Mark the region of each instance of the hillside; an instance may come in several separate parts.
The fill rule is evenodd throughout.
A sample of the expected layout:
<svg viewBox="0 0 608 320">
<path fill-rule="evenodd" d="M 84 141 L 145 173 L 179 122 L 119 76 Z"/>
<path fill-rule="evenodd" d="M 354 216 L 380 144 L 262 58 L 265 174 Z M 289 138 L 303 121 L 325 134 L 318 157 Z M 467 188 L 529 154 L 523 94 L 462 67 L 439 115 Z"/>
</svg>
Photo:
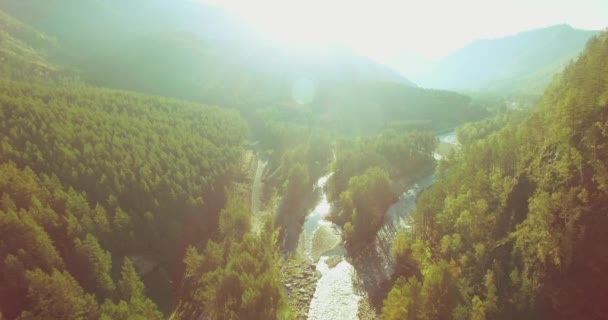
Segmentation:
<svg viewBox="0 0 608 320">
<path fill-rule="evenodd" d="M 56 41 L 29 26 L 24 24 L 1 11 L 0 12 L 0 77 L 16 80 L 45 81 L 59 77 L 64 70 L 58 65 L 50 61 L 48 57 L 51 53 L 58 49 L 58 45 Z"/>
<path fill-rule="evenodd" d="M 568 25 L 557 25 L 523 32 L 502 38 L 494 39 L 477 40 L 444 58 L 429 74 L 424 84 L 433 87 L 453 90 L 486 91 L 511 94 L 516 93 L 531 93 L 540 94 L 549 83 L 552 77 L 580 53 L 588 39 L 598 32 L 574 29 Z"/>
<path fill-rule="evenodd" d="M 206 104 L 238 108 L 248 120 L 254 121 L 256 110 L 262 108 L 286 108 L 314 114 L 312 122 L 339 134 L 347 134 L 377 131 L 385 126 L 436 129 L 456 126 L 463 121 L 476 120 L 486 115 L 484 108 L 472 107 L 470 101 L 463 97 L 449 92 L 414 88 L 414 84 L 387 67 L 355 54 L 349 49 L 337 47 L 301 54 L 287 48 L 280 48 L 254 35 L 231 15 L 217 8 L 183 0 L 169 4 L 165 1 L 80 1 L 76 6 L 66 0 L 54 0 L 47 6 L 39 6 L 33 2 L 8 0 L 0 4 L 0 8 L 57 39 L 59 47 L 49 59 L 61 65 L 78 70 L 81 78 L 91 84 L 179 98 Z M 311 99 L 302 105 L 294 95 L 294 90 L 302 81 L 312 89 Z M 442 120 L 430 125 L 430 114 L 441 115 Z M 382 95 L 383 87 L 394 93 L 389 100 Z M 448 110 L 458 110 L 457 117 L 449 114 Z M 125 29 L 121 25 L 134 26 Z M 91 19 L 102 22 L 91 23 Z"/>
<path fill-rule="evenodd" d="M 311 78 L 322 87 L 333 83 L 348 88 L 348 81 L 396 81 L 411 84 L 395 72 L 366 58 L 357 56 L 348 49 L 330 48 L 321 52 L 304 55 L 277 48 L 254 35 L 230 14 L 215 7 L 184 0 L 174 2 L 160 1 L 81 1 L 76 4 L 67 0 L 55 0 L 46 5 L 40 6 L 34 2 L 9 0 L 0 5 L 1 9 L 58 39 L 64 49 L 57 57 L 64 63 L 82 70 L 83 78 L 99 85 L 195 100 L 199 102 L 233 106 L 237 103 L 268 103 L 287 98 L 283 92 L 289 92 L 293 81 L 300 77 Z M 262 101 L 251 101 L 250 97 L 258 97 Z"/>
<path fill-rule="evenodd" d="M 186 268 L 184 257 L 213 242 L 231 244 L 259 242 L 255 249 L 245 249 L 261 264 L 252 269 L 238 269 L 241 282 L 252 278 L 264 280 L 246 284 L 248 288 L 259 289 L 260 294 L 248 294 L 250 300 L 272 295 L 265 309 L 255 307 L 267 317 L 278 315 L 286 306 L 276 273 L 278 261 L 275 228 L 270 222 L 263 237 L 249 232 L 248 206 L 242 206 L 247 195 L 247 170 L 252 156 L 245 157 L 245 140 L 250 136 L 247 124 L 237 111 L 146 94 L 100 88 L 74 79 L 85 71 L 74 69 L 81 61 L 67 50 L 71 44 L 61 39 L 57 40 L 3 13 L 0 48 L 6 54 L 0 79 L 0 234 L 0 318 L 77 319 L 163 319 L 178 303 L 186 304 L 193 300 L 186 292 L 200 289 L 198 285 L 184 283 Z M 239 263 L 244 254 L 225 256 L 226 263 Z M 226 234 L 222 230 L 243 230 Z"/>
<path fill-rule="evenodd" d="M 179 276 L 179 262 L 187 244 L 208 239 L 216 229 L 220 209 L 224 206 L 224 189 L 243 176 L 241 170 L 244 139 L 247 134 L 246 124 L 236 112 L 162 98 L 81 86 L 43 86 L 0 80 L 0 156 L 2 160 L 0 186 L 1 201 L 0 210 L 0 267 L 1 271 L 0 310 L 9 318 L 29 312 L 43 318 L 62 316 L 70 319 L 86 312 L 86 318 L 98 318 L 101 313 L 116 319 L 114 302 L 131 303 L 132 315 L 150 312 L 145 318 L 156 318 L 156 307 L 145 296 L 150 295 L 165 308 L 170 304 L 171 276 Z M 123 294 L 119 272 L 122 261 L 124 272 L 134 272 L 131 262 L 143 258 L 155 265 L 146 283 L 152 289 L 144 293 L 143 284 L 134 284 L 138 291 Z M 45 286 L 61 286 L 65 281 L 70 289 L 50 300 L 44 297 Z M 124 275 L 131 281 L 141 283 L 136 274 Z M 54 301 L 57 308 L 44 307 Z M 137 294 L 137 300 L 129 301 L 132 294 Z M 72 298 L 75 306 L 65 306 Z M 134 304 L 147 304 L 139 310 Z"/>
<path fill-rule="evenodd" d="M 420 196 L 414 219 L 414 232 L 403 232 L 393 245 L 398 279 L 384 303 L 382 319 L 605 319 L 608 290 L 599 284 L 607 282 L 608 255 L 601 244 L 608 242 L 605 231 L 608 221 L 608 152 L 608 32 L 603 32 L 589 40 L 583 53 L 549 86 L 536 110 L 527 115 L 515 114 L 463 128 L 459 133 L 463 150 L 439 164 L 437 174 L 441 179 Z"/>
</svg>

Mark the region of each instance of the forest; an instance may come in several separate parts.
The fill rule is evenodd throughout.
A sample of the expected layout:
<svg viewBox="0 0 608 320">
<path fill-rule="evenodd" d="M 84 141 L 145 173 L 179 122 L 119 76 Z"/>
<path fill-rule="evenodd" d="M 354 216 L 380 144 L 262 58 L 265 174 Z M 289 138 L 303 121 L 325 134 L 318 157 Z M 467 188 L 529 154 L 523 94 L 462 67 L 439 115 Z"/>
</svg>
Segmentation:
<svg viewBox="0 0 608 320">
<path fill-rule="evenodd" d="M 434 161 L 432 153 L 438 143 L 431 132 L 398 132 L 390 129 L 376 136 L 354 141 L 350 140 L 342 141 L 336 148 L 336 158 L 332 165 L 333 173 L 328 182 L 327 189 L 328 199 L 335 204 L 335 213 L 332 220 L 343 226 L 344 230 L 343 236 L 350 245 L 368 241 L 375 236 L 383 221 L 384 215 L 389 206 L 396 201 L 398 195 L 392 187 L 392 180 L 414 177 L 425 171 L 432 171 Z"/>
<path fill-rule="evenodd" d="M 261 39 L 245 24 L 219 7 L 192 1 L 55 0 L 47 2 L 8 0 L 0 2 L 0 319 L 425 319 L 604 319 L 606 313 L 608 256 L 600 245 L 608 242 L 604 231 L 608 219 L 608 32 L 582 31 L 562 26 L 490 41 L 473 42 L 438 65 L 459 85 L 464 76 L 450 72 L 450 62 L 465 69 L 472 68 L 456 58 L 517 44 L 486 62 L 496 67 L 476 70 L 467 81 L 510 90 L 456 91 L 421 86 L 389 66 L 344 46 L 302 52 Z M 338 297 L 322 307 L 323 289 Z M 442 141 L 443 134 L 453 135 L 454 142 Z"/>
<path fill-rule="evenodd" d="M 608 93 L 608 33 L 604 32 L 589 41 L 584 52 L 547 90 L 537 108 L 524 114 L 515 113 L 464 127 L 457 133 L 463 150 L 440 162 L 436 174 L 442 178 L 420 196 L 414 218 L 414 231 L 401 233 L 392 246 L 396 262 L 397 278 L 382 308 L 382 319 L 603 319 L 606 313 L 604 301 L 608 296 L 608 291 L 599 284 L 608 281 L 603 271 L 608 265 L 608 256 L 602 246 L 607 240 L 603 230 L 606 225 L 607 181 L 606 160 Z"/>
<path fill-rule="evenodd" d="M 75 276 L 79 272 L 89 292 L 104 293 L 98 299 L 115 296 L 116 291 L 112 275 L 112 255 L 119 261 L 135 254 L 160 262 L 165 278 L 171 277 L 176 267 L 172 263 L 182 249 L 176 250 L 175 245 L 203 235 L 211 236 L 219 217 L 215 211 L 224 206 L 225 188 L 233 180 L 242 179 L 241 162 L 247 126 L 237 113 L 178 101 L 123 92 L 85 87 L 47 87 L 3 80 L 0 93 L 2 138 L 0 156 L 14 177 L 3 174 L 4 234 L 13 234 L 17 225 L 21 225 L 27 238 L 20 241 L 13 237 L 3 238 L 3 251 L 6 267 L 12 265 L 17 276 L 3 272 L 5 279 L 14 281 L 14 288 L 6 288 L 3 294 L 23 301 L 28 289 L 26 270 L 68 271 Z M 42 249 L 39 254 L 28 253 L 15 243 Z M 7 316 L 11 317 L 22 307 L 9 303 L 16 310 L 6 309 Z M 85 281 L 87 270 L 95 270 L 93 278 Z M 76 252 L 82 252 L 82 261 L 78 261 Z M 40 213 L 17 214 L 34 210 Z"/>
</svg>

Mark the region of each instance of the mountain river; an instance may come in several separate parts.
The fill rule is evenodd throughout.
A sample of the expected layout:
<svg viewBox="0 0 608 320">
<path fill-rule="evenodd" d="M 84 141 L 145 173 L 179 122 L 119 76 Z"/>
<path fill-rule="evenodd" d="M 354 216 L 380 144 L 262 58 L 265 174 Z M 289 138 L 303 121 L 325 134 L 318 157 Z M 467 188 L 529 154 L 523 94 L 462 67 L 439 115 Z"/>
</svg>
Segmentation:
<svg viewBox="0 0 608 320">
<path fill-rule="evenodd" d="M 371 269 L 374 274 L 370 275 L 364 275 L 367 281 L 362 281 L 355 268 L 346 258 L 346 251 L 341 243 L 339 227 L 325 219 L 330 212 L 331 206 L 327 199 L 324 188 L 331 173 L 318 179 L 316 187 L 321 193 L 321 200 L 306 218 L 303 229 L 304 250 L 306 254 L 316 264 L 316 268 L 321 274 L 321 278 L 317 281 L 315 292 L 309 307 L 308 320 L 347 320 L 358 319 L 358 310 L 360 301 L 365 297 L 365 282 L 376 285 L 388 279 L 392 272 L 392 262 L 390 258 L 390 247 L 398 231 L 409 227 L 408 216 L 416 207 L 416 198 L 419 193 L 433 183 L 433 176 L 428 176 L 419 180 L 399 196 L 399 200 L 388 209 L 385 216 L 384 224 L 379 231 L 375 241 L 374 258 L 378 260 Z M 457 146 L 454 131 L 438 136 L 441 145 Z M 438 151 L 435 155 L 435 159 L 440 159 L 443 155 Z"/>
</svg>

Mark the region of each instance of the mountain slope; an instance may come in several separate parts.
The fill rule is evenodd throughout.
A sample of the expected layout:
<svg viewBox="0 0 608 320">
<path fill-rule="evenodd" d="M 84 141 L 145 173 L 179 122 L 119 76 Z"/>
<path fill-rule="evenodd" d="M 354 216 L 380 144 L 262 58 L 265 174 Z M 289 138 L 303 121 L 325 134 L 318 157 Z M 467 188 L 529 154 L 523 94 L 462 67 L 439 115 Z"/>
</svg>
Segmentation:
<svg viewBox="0 0 608 320">
<path fill-rule="evenodd" d="M 608 31 L 589 39 L 585 50 L 547 89 L 537 109 L 524 118 L 518 116 L 496 119 L 495 126 L 503 128 L 496 131 L 487 122 L 460 130 L 459 136 L 464 137 L 461 152 L 440 163 L 437 175 L 442 178 L 419 197 L 414 220 L 414 232 L 401 234 L 393 248 L 401 278 L 395 284 L 384 303 L 382 319 L 606 319 L 608 289 L 598 284 L 608 283 L 608 255 L 606 251 L 608 217 L 608 118 Z M 470 139 L 485 131 L 489 133 L 486 137 Z"/>
<path fill-rule="evenodd" d="M 279 49 L 252 34 L 247 27 L 230 14 L 218 8 L 190 1 L 137 0 L 133 1 L 55 0 L 40 6 L 34 1 L 6 0 L 0 7 L 23 21 L 36 27 L 59 39 L 65 49 L 60 56 L 61 60 L 82 70 L 84 78 L 97 84 L 225 105 L 234 104 L 226 96 L 240 93 L 250 96 L 265 96 L 274 99 L 287 81 L 299 77 L 309 77 L 320 83 L 338 83 L 348 87 L 348 81 L 396 81 L 413 85 L 395 72 L 366 58 L 356 56 L 351 51 L 337 48 L 329 48 L 323 52 L 312 53 L 307 56 Z M 211 99 L 221 95 L 224 99 Z"/>
<path fill-rule="evenodd" d="M 98 319 L 101 314 L 113 319 L 124 319 L 137 314 L 146 319 L 162 318 L 147 296 L 152 297 L 166 312 L 171 306 L 171 276 L 179 277 L 180 263 L 186 244 L 208 239 L 216 229 L 226 188 L 243 177 L 242 165 L 247 126 L 237 112 L 223 108 L 209 107 L 170 99 L 79 85 L 35 85 L 24 82 L 0 80 L 0 234 L 0 313 L 10 319 L 31 314 L 39 318 Z M 137 295 L 136 299 L 124 294 L 118 272 L 120 265 L 111 261 L 124 261 L 130 280 L 136 283 L 129 292 Z M 131 259 L 148 287 L 146 292 L 127 257 Z"/>
<path fill-rule="evenodd" d="M 457 90 L 490 90 L 498 92 L 517 93 L 541 93 L 554 75 L 558 72 L 583 49 L 585 42 L 597 32 L 574 29 L 567 25 L 556 25 L 550 27 L 528 31 L 498 39 L 478 40 L 444 58 L 429 75 L 428 80 L 424 83 L 432 87 Z"/>
<path fill-rule="evenodd" d="M 16 80 L 23 80 L 34 81 L 49 80 L 62 74 L 62 68 L 49 60 L 48 56 L 59 48 L 55 40 L 29 26 L 22 23 L 16 19 L 0 11 L 0 77 Z"/>
<path fill-rule="evenodd" d="M 341 47 L 332 47 L 314 52 L 303 53 L 279 47 L 252 34 L 245 25 L 224 10 L 189 1 L 137 0 L 128 2 L 113 0 L 103 1 L 85 0 L 74 3 L 70 0 L 55 0 L 40 6 L 34 1 L 7 0 L 0 4 L 1 8 L 58 39 L 60 47 L 52 56 L 53 61 L 78 69 L 83 80 L 96 85 L 180 98 L 207 104 L 239 108 L 247 119 L 253 118 L 257 109 L 270 107 L 291 109 L 307 113 L 301 120 L 317 117 L 320 121 L 312 121 L 333 131 L 352 132 L 376 131 L 385 125 L 424 129 L 453 127 L 464 121 L 477 119 L 487 113 L 481 108 L 472 108 L 467 98 L 450 92 L 420 89 L 391 69 Z M 310 101 L 303 103 L 294 94 L 303 82 L 311 91 Z M 439 116 L 438 121 L 431 123 L 431 114 Z M 381 93 L 390 90 L 390 100 Z"/>
</svg>

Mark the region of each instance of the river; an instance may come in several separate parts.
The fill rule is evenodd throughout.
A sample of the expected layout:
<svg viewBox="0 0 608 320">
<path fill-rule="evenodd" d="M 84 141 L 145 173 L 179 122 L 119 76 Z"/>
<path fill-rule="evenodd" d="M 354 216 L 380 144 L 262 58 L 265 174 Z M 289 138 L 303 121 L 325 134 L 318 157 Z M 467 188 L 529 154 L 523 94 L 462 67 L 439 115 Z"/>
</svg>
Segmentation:
<svg viewBox="0 0 608 320">
<path fill-rule="evenodd" d="M 307 217 L 303 228 L 306 253 L 311 260 L 316 261 L 316 270 L 322 274 L 318 282 L 309 308 L 308 319 L 318 319 L 349 320 L 357 318 L 358 306 L 361 296 L 356 292 L 353 280 L 356 276 L 356 269 L 345 259 L 346 251 L 341 244 L 341 239 L 336 226 L 332 223 L 324 219 L 330 212 L 331 207 L 328 201 L 324 188 L 327 181 L 331 174 L 319 178 L 316 187 L 322 194 L 319 203 Z"/>
<path fill-rule="evenodd" d="M 330 212 L 331 206 L 323 189 L 331 173 L 320 178 L 316 185 L 317 190 L 321 192 L 321 198 L 318 204 L 306 218 L 303 229 L 303 236 L 305 253 L 316 265 L 316 269 L 322 274 L 317 283 L 314 295 L 309 306 L 308 320 L 345 320 L 358 319 L 359 302 L 365 298 L 366 293 L 377 289 L 390 278 L 393 271 L 393 267 L 390 255 L 390 247 L 398 231 L 409 227 L 408 216 L 416 206 L 416 198 L 419 193 L 433 183 L 433 175 L 424 177 L 399 196 L 399 200 L 388 209 L 385 215 L 384 223 L 379 231 L 375 240 L 360 256 L 364 263 L 357 263 L 358 271 L 346 257 L 346 251 L 342 245 L 341 239 L 338 227 L 325 219 Z M 442 150 L 437 150 L 435 158 L 445 156 L 446 145 L 457 147 L 454 132 L 438 136 Z"/>
</svg>

